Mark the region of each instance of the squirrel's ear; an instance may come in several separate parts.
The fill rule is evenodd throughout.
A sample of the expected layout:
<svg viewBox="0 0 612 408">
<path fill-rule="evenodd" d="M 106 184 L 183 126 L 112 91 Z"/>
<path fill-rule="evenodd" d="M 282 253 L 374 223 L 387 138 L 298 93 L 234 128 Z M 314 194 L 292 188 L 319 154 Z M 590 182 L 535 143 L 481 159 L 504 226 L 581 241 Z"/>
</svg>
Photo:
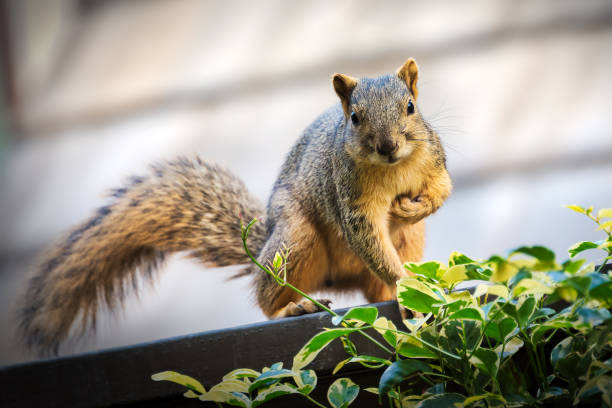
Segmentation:
<svg viewBox="0 0 612 408">
<path fill-rule="evenodd" d="M 396 72 L 399 77 L 404 80 L 416 100 L 418 96 L 417 82 L 418 78 L 418 67 L 414 59 L 409 58 Z"/>
<path fill-rule="evenodd" d="M 335 91 L 339 97 L 346 115 L 349 115 L 348 108 L 351 94 L 357 84 L 357 80 L 347 75 L 337 73 L 333 75 L 332 80 Z"/>
</svg>

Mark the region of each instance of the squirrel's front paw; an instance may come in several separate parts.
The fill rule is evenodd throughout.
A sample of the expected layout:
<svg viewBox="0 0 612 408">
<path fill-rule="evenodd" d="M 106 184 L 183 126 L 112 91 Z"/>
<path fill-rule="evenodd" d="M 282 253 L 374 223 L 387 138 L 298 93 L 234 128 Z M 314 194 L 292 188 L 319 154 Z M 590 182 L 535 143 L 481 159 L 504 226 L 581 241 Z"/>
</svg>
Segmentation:
<svg viewBox="0 0 612 408">
<path fill-rule="evenodd" d="M 391 207 L 391 212 L 399 217 L 404 218 L 413 223 L 415 223 L 432 213 L 432 205 L 431 201 L 422 196 L 417 196 L 412 198 L 407 195 L 399 195 L 393 200 Z"/>
<path fill-rule="evenodd" d="M 297 316 L 305 314 L 318 312 L 323 311 L 320 307 L 311 301 L 305 298 L 297 303 L 293 302 L 289 302 L 284 309 L 285 311 L 284 316 Z M 328 307 L 332 303 L 331 300 L 325 299 L 317 299 L 318 302 Z"/>
</svg>

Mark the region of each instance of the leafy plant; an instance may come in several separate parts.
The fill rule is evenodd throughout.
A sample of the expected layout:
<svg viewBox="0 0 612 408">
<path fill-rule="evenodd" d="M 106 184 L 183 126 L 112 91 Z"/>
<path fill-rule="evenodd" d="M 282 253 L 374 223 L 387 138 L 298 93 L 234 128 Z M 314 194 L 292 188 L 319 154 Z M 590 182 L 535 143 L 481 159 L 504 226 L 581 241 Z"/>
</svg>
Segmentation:
<svg viewBox="0 0 612 408">
<path fill-rule="evenodd" d="M 405 329 L 399 329 L 387 318 L 378 316 L 378 310 L 370 306 L 354 307 L 341 316 L 324 305 L 318 305 L 330 314 L 332 327 L 313 336 L 295 355 L 292 368 L 287 370 L 278 362 L 259 371 L 244 369 L 232 371 L 208 391 L 195 379 L 173 372 L 156 373 L 152 379 L 172 381 L 187 387 L 186 397 L 243 407 L 255 407 L 280 396 L 294 394 L 303 396 L 317 406 L 325 406 L 310 395 L 317 384 L 316 372 L 306 368 L 326 346 L 336 340 L 342 342 L 348 357 L 337 364 L 334 375 L 351 363 L 374 369 L 384 369 L 377 388 L 365 388 L 394 407 L 483 406 L 566 406 L 588 404 L 612 406 L 612 318 L 609 309 L 612 305 L 612 282 L 608 273 L 602 273 L 606 264 L 612 257 L 612 209 L 602 209 L 594 217 L 592 208 L 568 207 L 591 218 L 607 236 L 603 241 L 582 241 L 569 249 L 570 258 L 559 265 L 552 250 L 539 246 L 525 246 L 514 249 L 506 256 L 495 255 L 479 262 L 455 251 L 446 262 L 409 263 L 404 266 L 412 275 L 397 281 L 397 299 L 402 306 L 419 313 L 417 318 L 403 320 Z M 261 269 L 273 276 L 277 283 L 288 287 L 318 304 L 315 300 L 286 281 L 287 249 L 279 252 L 269 266 L 260 265 L 247 248 L 246 239 L 254 220 L 244 227 L 242 237 L 246 252 Z M 330 407 L 347 407 L 359 395 L 359 386 L 347 378 L 339 378 L 329 387 L 327 398 Z M 360 354 L 351 338 L 356 335 L 364 336 L 382 349 L 383 357 Z M 587 249 L 600 249 L 606 253 L 599 268 L 574 257 Z M 459 283 L 476 280 L 474 290 L 457 289 Z"/>
</svg>

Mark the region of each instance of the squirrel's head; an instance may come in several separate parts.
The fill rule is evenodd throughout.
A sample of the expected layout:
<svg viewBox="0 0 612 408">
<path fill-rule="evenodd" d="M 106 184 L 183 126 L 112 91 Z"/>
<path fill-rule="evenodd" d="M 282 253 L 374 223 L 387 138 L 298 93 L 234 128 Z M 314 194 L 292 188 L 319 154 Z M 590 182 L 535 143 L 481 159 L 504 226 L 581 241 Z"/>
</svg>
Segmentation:
<svg viewBox="0 0 612 408">
<path fill-rule="evenodd" d="M 341 74 L 334 74 L 332 81 L 335 91 L 340 98 L 345 116 L 346 130 L 346 146 L 349 153 L 355 160 L 364 160 L 374 164 L 394 164 L 410 156 L 422 144 L 434 138 L 435 134 L 421 116 L 416 105 L 418 72 L 418 67 L 414 59 L 410 58 L 394 73 L 376 78 L 363 78 L 357 79 Z"/>
</svg>

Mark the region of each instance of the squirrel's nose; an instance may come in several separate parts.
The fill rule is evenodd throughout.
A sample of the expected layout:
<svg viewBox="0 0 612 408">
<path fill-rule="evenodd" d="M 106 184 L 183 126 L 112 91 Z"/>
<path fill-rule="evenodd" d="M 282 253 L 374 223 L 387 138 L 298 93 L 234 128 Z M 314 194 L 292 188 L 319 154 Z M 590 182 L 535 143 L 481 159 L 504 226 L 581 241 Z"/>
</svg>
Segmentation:
<svg viewBox="0 0 612 408">
<path fill-rule="evenodd" d="M 389 156 L 396 152 L 398 148 L 399 147 L 397 142 L 392 140 L 385 140 L 378 144 L 377 143 L 376 149 L 378 153 L 379 154 L 383 156 Z"/>
</svg>

